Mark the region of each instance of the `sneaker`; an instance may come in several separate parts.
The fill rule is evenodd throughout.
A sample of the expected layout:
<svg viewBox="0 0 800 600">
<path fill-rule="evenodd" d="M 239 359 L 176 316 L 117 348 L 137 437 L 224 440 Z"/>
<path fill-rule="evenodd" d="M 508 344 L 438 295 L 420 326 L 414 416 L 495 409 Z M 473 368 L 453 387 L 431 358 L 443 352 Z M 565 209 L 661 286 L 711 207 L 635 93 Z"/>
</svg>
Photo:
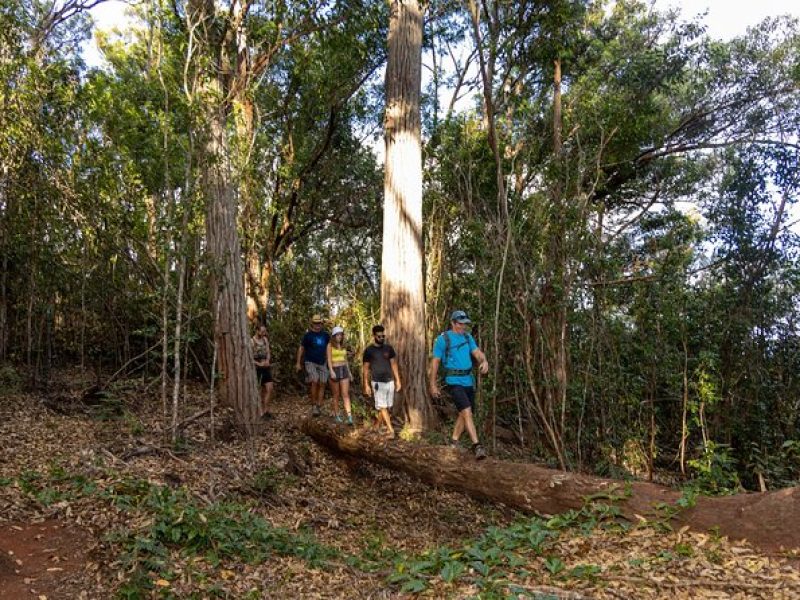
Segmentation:
<svg viewBox="0 0 800 600">
<path fill-rule="evenodd" d="M 261 420 L 266 421 L 273 419 L 273 417 L 272 413 L 268 412 L 266 412 L 261 415 Z"/>
<path fill-rule="evenodd" d="M 335 417 L 335 421 L 338 423 L 343 423 L 343 419 L 340 414 L 339 416 L 338 413 Z"/>
<path fill-rule="evenodd" d="M 312 408 L 312 417 L 318 417 L 321 415 L 321 411 L 319 407 L 315 405 Z"/>
<path fill-rule="evenodd" d="M 458 440 L 455 440 L 451 438 L 447 445 L 449 448 L 454 449 L 458 449 L 460 448 L 460 444 Z"/>
<path fill-rule="evenodd" d="M 352 415 L 348 415 L 347 417 L 347 421 L 348 425 L 352 426 L 354 424 Z"/>
<path fill-rule="evenodd" d="M 481 444 L 478 443 L 473 446 L 473 451 L 475 455 L 476 460 L 482 460 L 486 458 L 487 454 L 485 450 Z"/>
</svg>

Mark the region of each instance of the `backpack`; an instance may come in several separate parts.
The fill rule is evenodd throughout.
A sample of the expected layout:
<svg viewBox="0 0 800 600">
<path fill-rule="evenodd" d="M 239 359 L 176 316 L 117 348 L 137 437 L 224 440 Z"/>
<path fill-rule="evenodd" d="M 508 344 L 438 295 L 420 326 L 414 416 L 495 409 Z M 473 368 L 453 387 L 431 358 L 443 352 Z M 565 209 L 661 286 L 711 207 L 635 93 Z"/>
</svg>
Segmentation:
<svg viewBox="0 0 800 600">
<path fill-rule="evenodd" d="M 448 371 L 453 371 L 452 369 L 448 369 L 446 365 L 448 363 L 452 346 L 451 333 L 449 329 L 442 333 L 445 341 L 445 351 L 443 359 L 440 362 L 440 368 L 443 373 L 441 377 L 445 377 L 448 375 Z M 464 334 L 465 340 L 456 346 L 454 347 L 457 349 L 465 345 L 469 345 L 469 334 Z M 471 366 L 466 372 L 471 372 Z M 462 375 L 466 373 L 458 373 Z"/>
</svg>

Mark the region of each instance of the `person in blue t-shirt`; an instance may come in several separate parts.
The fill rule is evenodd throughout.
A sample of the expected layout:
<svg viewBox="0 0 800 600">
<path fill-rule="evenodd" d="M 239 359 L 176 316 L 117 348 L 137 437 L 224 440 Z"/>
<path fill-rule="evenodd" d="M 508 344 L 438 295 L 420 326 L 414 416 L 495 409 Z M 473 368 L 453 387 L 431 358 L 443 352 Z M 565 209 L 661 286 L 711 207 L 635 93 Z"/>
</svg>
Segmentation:
<svg viewBox="0 0 800 600">
<path fill-rule="evenodd" d="M 331 337 L 323 328 L 323 320 L 320 314 L 316 314 L 312 317 L 309 330 L 305 333 L 297 352 L 296 368 L 299 373 L 305 367 L 306 379 L 310 387 L 310 396 L 312 403 L 312 416 L 320 416 L 321 408 L 324 398 L 325 387 L 328 380 L 327 353 L 327 347 Z"/>
<path fill-rule="evenodd" d="M 460 437 L 465 429 L 472 440 L 474 456 L 479 460 L 486 458 L 486 452 L 479 442 L 473 418 L 475 403 L 475 381 L 473 373 L 473 358 L 477 363 L 481 373 L 487 375 L 489 366 L 485 355 L 478 347 L 472 335 L 467 332 L 467 325 L 472 323 L 464 311 L 456 310 L 451 314 L 451 328 L 438 336 L 434 342 L 429 375 L 430 393 L 435 398 L 439 398 L 440 394 L 437 378 L 440 363 L 444 369 L 446 387 L 458 411 L 458 415 L 451 438 L 451 445 L 456 448 Z"/>
</svg>

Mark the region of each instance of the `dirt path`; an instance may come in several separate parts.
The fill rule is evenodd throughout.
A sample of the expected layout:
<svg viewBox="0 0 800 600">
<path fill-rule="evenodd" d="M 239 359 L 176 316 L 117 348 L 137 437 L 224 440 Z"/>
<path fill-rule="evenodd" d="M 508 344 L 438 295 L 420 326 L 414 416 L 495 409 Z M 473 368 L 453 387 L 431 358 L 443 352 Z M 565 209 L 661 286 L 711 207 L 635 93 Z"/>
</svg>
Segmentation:
<svg viewBox="0 0 800 600">
<path fill-rule="evenodd" d="M 73 589 L 71 579 L 82 571 L 87 551 L 91 545 L 91 537 L 82 530 L 51 519 L 38 523 L 17 523 L 0 526 L 0 599 L 19 600 L 30 598 L 41 600 L 80 598 L 80 590 Z"/>
</svg>

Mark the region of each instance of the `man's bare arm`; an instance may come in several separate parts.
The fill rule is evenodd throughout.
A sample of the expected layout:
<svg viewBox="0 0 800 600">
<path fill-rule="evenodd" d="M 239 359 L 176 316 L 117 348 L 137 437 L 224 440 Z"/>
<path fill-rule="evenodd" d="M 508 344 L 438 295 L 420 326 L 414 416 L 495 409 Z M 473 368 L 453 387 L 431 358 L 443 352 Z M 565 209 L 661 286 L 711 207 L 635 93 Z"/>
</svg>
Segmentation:
<svg viewBox="0 0 800 600">
<path fill-rule="evenodd" d="M 392 358 L 390 361 L 391 368 L 392 370 L 395 383 L 395 391 L 398 392 L 402 389 L 402 384 L 400 378 L 398 364 L 396 358 Z"/>
<path fill-rule="evenodd" d="M 488 361 L 485 355 L 479 348 L 475 348 L 471 354 L 478 364 L 480 372 L 485 375 L 488 373 L 489 367 Z"/>
<path fill-rule="evenodd" d="M 372 392 L 370 384 L 369 371 L 369 363 L 364 361 L 362 368 L 362 378 L 364 393 L 368 396 L 370 396 Z"/>
</svg>

